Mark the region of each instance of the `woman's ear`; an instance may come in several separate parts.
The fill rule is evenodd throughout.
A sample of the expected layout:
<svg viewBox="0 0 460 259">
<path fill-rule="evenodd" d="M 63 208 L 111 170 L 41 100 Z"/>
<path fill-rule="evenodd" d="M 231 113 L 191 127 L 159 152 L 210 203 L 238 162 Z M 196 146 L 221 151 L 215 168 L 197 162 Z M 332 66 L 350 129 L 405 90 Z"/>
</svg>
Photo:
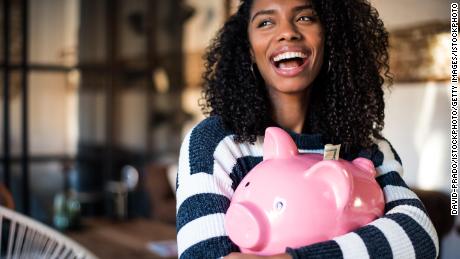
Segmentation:
<svg viewBox="0 0 460 259">
<path fill-rule="evenodd" d="M 255 58 L 254 52 L 252 48 L 252 47 L 249 48 L 250 52 L 250 56 L 252 63 L 256 63 Z"/>
</svg>

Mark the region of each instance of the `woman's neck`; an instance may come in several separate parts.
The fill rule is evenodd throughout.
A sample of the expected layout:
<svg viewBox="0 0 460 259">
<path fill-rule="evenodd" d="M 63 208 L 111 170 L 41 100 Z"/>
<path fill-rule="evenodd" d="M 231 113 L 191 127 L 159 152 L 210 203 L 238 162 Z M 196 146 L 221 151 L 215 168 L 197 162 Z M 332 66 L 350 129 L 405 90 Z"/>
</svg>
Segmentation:
<svg viewBox="0 0 460 259">
<path fill-rule="evenodd" d="M 281 127 L 289 129 L 297 133 L 301 133 L 303 128 L 307 111 L 309 96 L 309 91 L 304 92 L 306 93 L 298 94 L 270 93 L 273 106 L 273 113 L 274 119 Z"/>
</svg>

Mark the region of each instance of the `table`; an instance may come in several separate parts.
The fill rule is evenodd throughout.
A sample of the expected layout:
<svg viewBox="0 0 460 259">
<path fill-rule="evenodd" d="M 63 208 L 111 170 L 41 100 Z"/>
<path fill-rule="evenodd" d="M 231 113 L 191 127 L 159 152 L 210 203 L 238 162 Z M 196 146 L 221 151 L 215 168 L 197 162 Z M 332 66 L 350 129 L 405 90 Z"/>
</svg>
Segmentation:
<svg viewBox="0 0 460 259">
<path fill-rule="evenodd" d="M 162 257 L 152 252 L 147 249 L 147 243 L 151 241 L 172 240 L 176 240 L 176 231 L 174 225 L 168 224 L 153 220 L 145 219 L 138 219 L 123 221 L 119 221 L 103 218 L 84 219 L 82 229 L 78 230 L 69 231 L 64 234 L 73 239 L 92 252 L 101 259 L 124 258 L 134 258 L 139 259 L 148 258 L 152 259 L 177 258 L 175 257 Z"/>
</svg>

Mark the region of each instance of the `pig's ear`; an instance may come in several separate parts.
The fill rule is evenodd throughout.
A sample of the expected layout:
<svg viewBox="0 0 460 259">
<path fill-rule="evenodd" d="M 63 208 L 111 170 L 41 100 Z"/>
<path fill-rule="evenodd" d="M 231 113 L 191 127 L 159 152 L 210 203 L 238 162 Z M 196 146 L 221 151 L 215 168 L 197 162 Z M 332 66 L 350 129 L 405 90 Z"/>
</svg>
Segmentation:
<svg viewBox="0 0 460 259">
<path fill-rule="evenodd" d="M 364 171 L 364 172 L 368 173 L 370 177 L 375 178 L 376 174 L 376 170 L 374 166 L 373 162 L 368 159 L 360 157 L 355 159 L 352 162 L 353 164 Z"/>
<path fill-rule="evenodd" d="M 299 154 L 296 146 L 289 134 L 280 128 L 274 127 L 270 127 L 266 129 L 263 147 L 263 158 L 264 160 L 280 158 L 288 158 Z"/>
<path fill-rule="evenodd" d="M 337 161 L 327 160 L 323 160 L 310 167 L 305 173 L 305 180 L 309 182 L 312 189 L 313 187 L 312 193 L 320 194 L 322 198 L 330 200 L 329 204 L 336 204 L 337 209 L 341 210 L 344 209 L 350 199 L 353 188 L 353 183 L 351 174 L 348 171 L 341 167 Z"/>
</svg>

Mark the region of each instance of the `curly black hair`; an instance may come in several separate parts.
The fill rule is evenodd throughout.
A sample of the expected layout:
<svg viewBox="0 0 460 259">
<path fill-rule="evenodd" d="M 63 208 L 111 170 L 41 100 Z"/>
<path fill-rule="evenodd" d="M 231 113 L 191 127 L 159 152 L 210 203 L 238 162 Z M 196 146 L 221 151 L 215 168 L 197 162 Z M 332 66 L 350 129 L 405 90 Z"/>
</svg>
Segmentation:
<svg viewBox="0 0 460 259">
<path fill-rule="evenodd" d="M 384 97 L 383 87 L 386 77 L 390 85 L 392 80 L 388 63 L 388 34 L 376 10 L 365 0 L 345 0 L 341 1 L 319 0 L 312 0 L 312 5 L 320 20 L 325 32 L 325 50 L 323 66 L 313 85 L 304 131 L 311 133 L 321 133 L 324 141 L 331 143 L 341 143 L 347 150 L 372 146 L 372 138 L 381 138 L 381 132 L 384 126 Z M 255 142 L 257 135 L 263 135 L 266 127 L 276 124 L 272 118 L 272 109 L 267 90 L 258 71 L 251 70 L 252 62 L 250 55 L 250 45 L 247 32 L 252 0 L 241 0 L 238 11 L 229 18 L 210 45 L 205 55 L 204 90 L 200 105 L 205 114 L 220 116 L 225 127 L 234 132 L 238 141 Z"/>
</svg>

